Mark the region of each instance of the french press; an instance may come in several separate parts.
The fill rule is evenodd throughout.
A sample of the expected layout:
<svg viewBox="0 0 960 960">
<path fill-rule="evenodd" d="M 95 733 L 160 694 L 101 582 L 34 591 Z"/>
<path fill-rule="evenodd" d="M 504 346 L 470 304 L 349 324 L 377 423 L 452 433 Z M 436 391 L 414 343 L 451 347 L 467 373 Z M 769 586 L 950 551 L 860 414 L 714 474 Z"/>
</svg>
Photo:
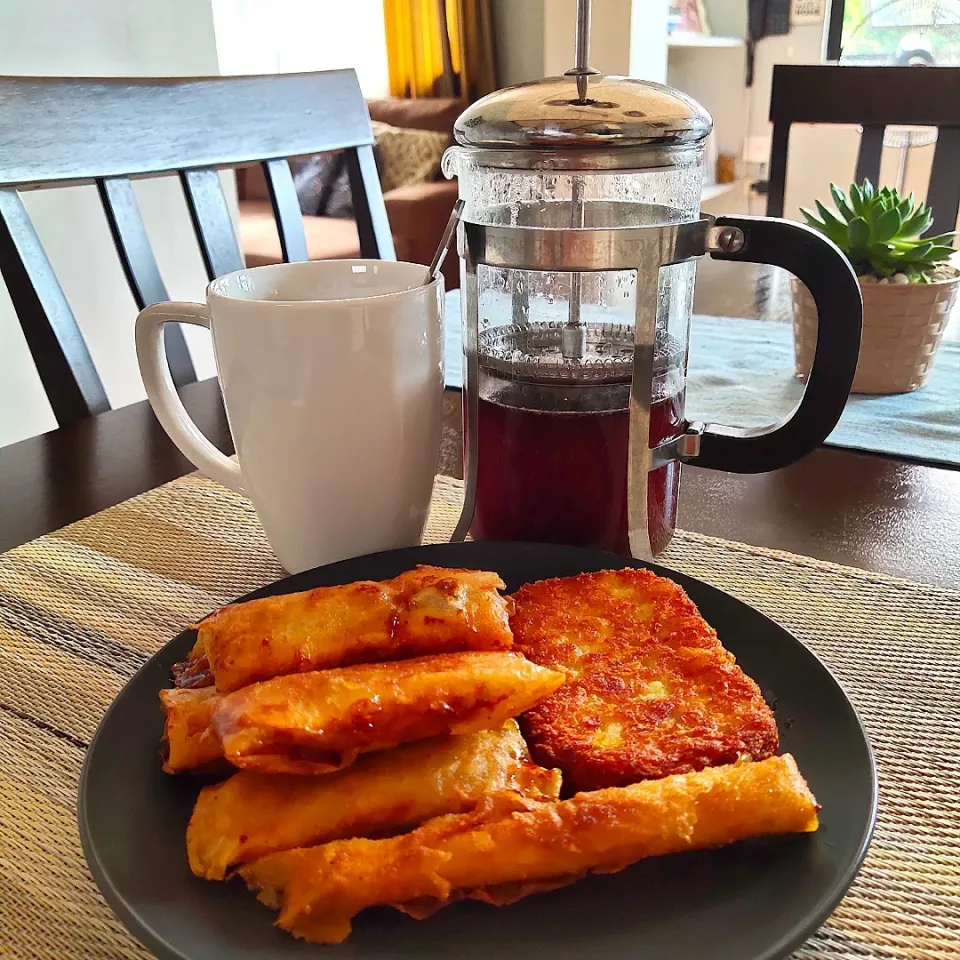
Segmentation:
<svg viewBox="0 0 960 960">
<path fill-rule="evenodd" d="M 461 114 L 455 125 L 456 142 L 444 156 L 444 173 L 457 176 L 464 209 L 458 230 L 464 353 L 464 509 L 454 537 L 543 541 L 598 547 L 648 558 L 664 550 L 675 530 L 681 463 L 745 473 L 775 470 L 805 455 L 824 440 L 840 418 L 855 373 L 863 307 L 854 271 L 832 242 L 802 224 L 769 218 L 700 215 L 704 141 L 713 126 L 709 114 L 689 96 L 661 84 L 600 74 L 588 66 L 590 0 L 578 0 L 577 65 L 562 76 L 510 87 L 480 99 Z M 820 317 L 815 358 L 801 402 L 788 418 L 765 429 L 747 429 L 687 422 L 684 417 L 684 390 L 696 260 L 705 254 L 720 259 L 776 264 L 807 284 Z"/>
</svg>

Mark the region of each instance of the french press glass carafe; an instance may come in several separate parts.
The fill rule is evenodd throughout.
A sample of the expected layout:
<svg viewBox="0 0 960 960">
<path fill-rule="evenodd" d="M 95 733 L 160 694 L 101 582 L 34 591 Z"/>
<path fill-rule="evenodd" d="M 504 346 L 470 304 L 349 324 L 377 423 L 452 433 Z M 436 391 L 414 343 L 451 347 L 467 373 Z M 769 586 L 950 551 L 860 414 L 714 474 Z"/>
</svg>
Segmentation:
<svg viewBox="0 0 960 960">
<path fill-rule="evenodd" d="M 853 379 L 859 349 L 862 303 L 854 273 L 836 246 L 799 223 L 765 218 L 700 216 L 704 141 L 713 124 L 701 105 L 670 87 L 629 78 L 600 76 L 586 65 L 590 4 L 581 0 L 578 12 L 577 65 L 564 76 L 503 89 L 476 102 L 459 117 L 443 170 L 459 178 L 459 195 L 465 202 L 457 239 L 462 265 L 465 505 L 455 538 L 530 540 L 593 546 L 650 558 L 667 546 L 675 526 L 681 462 L 736 472 L 767 472 L 796 460 L 824 441 L 839 419 Z M 684 417 L 684 389 L 696 259 L 707 253 L 720 259 L 768 263 L 786 268 L 806 283 L 819 309 L 819 331 L 815 359 L 802 400 L 788 418 L 765 429 L 744 429 L 688 422 Z"/>
</svg>

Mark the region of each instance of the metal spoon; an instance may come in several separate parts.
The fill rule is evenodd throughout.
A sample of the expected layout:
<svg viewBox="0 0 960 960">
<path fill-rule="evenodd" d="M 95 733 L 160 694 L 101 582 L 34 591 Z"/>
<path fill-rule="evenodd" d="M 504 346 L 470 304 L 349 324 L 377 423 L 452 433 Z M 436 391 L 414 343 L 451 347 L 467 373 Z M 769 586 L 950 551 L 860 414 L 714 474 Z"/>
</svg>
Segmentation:
<svg viewBox="0 0 960 960">
<path fill-rule="evenodd" d="M 464 199 L 458 199 L 454 206 L 441 238 L 438 248 L 428 269 L 424 285 L 431 283 L 439 276 L 441 267 L 448 253 L 455 230 L 461 217 L 464 206 Z"/>
</svg>

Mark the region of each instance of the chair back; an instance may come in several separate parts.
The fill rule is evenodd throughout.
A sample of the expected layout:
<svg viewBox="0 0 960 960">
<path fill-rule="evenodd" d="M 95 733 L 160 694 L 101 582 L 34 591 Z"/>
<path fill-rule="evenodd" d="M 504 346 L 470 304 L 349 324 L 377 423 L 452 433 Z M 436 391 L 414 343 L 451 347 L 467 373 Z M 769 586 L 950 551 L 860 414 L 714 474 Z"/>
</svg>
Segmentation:
<svg viewBox="0 0 960 960">
<path fill-rule="evenodd" d="M 960 205 L 960 67 L 863 67 L 824 65 L 775 65 L 773 75 L 770 116 L 773 126 L 767 202 L 767 216 L 783 216 L 790 127 L 793 123 L 854 124 L 863 126 L 854 179 L 859 182 L 866 178 L 878 184 L 885 129 L 892 125 L 927 126 L 939 128 L 926 199 L 936 218 L 936 234 L 954 229 Z"/>
<path fill-rule="evenodd" d="M 92 182 L 96 185 L 130 290 L 139 308 L 168 298 L 134 195 L 131 179 L 175 172 L 179 176 L 208 279 L 242 268 L 243 259 L 217 169 L 261 162 L 275 215 L 285 262 L 307 260 L 303 222 L 287 157 L 337 150 L 344 150 L 363 257 L 393 259 L 395 255 L 372 150 L 373 140 L 367 108 L 354 71 L 342 71 L 249 77 L 165 79 L 0 78 L 0 269 L 58 425 L 64 426 L 109 409 L 109 402 L 82 335 L 23 204 L 22 190 Z M 196 378 L 183 333 L 177 324 L 166 327 L 168 357 L 175 384 L 182 385 Z"/>
</svg>

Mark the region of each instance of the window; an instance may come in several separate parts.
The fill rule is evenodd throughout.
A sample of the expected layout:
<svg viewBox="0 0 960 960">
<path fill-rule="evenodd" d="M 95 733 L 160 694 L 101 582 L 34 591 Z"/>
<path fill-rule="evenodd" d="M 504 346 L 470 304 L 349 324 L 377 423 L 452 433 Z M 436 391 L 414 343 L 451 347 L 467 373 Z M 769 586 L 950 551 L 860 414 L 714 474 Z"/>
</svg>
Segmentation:
<svg viewBox="0 0 960 960">
<path fill-rule="evenodd" d="M 834 0 L 830 14 L 827 50 L 827 59 L 853 65 L 901 66 L 960 66 L 960 0 Z"/>
</svg>

